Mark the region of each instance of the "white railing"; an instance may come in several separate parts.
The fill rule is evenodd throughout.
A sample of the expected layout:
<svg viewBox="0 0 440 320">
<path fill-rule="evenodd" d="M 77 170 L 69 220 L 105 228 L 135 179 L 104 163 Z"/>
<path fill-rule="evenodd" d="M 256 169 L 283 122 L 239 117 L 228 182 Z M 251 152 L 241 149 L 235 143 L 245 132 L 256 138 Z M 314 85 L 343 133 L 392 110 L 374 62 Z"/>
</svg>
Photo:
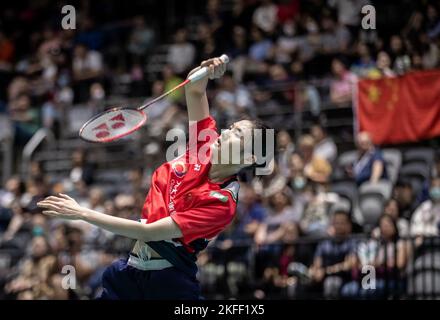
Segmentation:
<svg viewBox="0 0 440 320">
<path fill-rule="evenodd" d="M 55 139 L 53 134 L 51 130 L 44 128 L 42 128 L 37 131 L 27 143 L 23 149 L 21 165 L 21 173 L 22 177 L 26 177 L 28 173 L 29 165 L 33 154 L 40 144 L 46 139 L 52 144 L 54 144 Z"/>
</svg>

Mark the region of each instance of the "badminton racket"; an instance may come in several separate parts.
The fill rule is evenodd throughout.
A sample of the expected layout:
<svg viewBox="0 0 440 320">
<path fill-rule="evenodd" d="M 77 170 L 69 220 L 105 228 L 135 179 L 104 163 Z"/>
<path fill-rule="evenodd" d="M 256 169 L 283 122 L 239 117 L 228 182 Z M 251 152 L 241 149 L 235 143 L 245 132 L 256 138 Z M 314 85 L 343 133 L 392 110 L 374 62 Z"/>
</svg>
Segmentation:
<svg viewBox="0 0 440 320">
<path fill-rule="evenodd" d="M 147 122 L 147 116 L 143 110 L 172 93 L 190 83 L 195 82 L 207 76 L 209 71 L 208 67 L 203 67 L 192 74 L 185 80 L 176 86 L 161 95 L 137 108 L 123 107 L 113 107 L 95 116 L 86 122 L 81 128 L 78 135 L 84 140 L 91 142 L 104 143 L 111 142 L 126 136 L 141 128 Z M 219 58 L 225 63 L 229 63 L 229 59 L 227 55 L 223 55 Z"/>
</svg>

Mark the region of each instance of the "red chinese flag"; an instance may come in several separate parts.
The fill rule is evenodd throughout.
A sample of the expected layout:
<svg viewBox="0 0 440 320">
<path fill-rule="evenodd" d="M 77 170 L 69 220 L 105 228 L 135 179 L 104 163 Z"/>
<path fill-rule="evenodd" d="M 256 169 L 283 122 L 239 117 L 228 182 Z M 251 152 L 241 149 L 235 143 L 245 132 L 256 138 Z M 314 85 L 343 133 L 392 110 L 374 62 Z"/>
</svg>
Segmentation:
<svg viewBox="0 0 440 320">
<path fill-rule="evenodd" d="M 440 70 L 412 72 L 395 78 L 384 78 L 377 80 L 362 80 L 358 82 L 357 103 L 357 111 L 358 127 L 360 131 L 368 131 L 372 136 L 375 144 L 394 144 L 418 141 L 440 136 Z"/>
</svg>

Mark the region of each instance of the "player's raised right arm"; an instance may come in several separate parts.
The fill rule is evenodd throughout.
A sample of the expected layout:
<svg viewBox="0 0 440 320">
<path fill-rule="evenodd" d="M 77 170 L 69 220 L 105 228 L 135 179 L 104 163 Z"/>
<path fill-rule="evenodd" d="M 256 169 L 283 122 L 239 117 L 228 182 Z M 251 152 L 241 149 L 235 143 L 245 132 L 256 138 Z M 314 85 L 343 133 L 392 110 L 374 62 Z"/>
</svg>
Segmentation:
<svg viewBox="0 0 440 320">
<path fill-rule="evenodd" d="M 213 79 L 218 78 L 222 76 L 226 70 L 226 63 L 219 58 L 213 58 L 202 62 L 200 66 L 192 70 L 188 75 L 188 77 L 190 76 L 202 68 L 207 67 L 209 72 L 206 76 L 196 81 L 190 83 L 185 87 L 185 91 L 188 114 L 189 121 L 199 121 L 209 116 L 209 106 L 206 91 L 207 84 L 209 79 Z"/>
</svg>

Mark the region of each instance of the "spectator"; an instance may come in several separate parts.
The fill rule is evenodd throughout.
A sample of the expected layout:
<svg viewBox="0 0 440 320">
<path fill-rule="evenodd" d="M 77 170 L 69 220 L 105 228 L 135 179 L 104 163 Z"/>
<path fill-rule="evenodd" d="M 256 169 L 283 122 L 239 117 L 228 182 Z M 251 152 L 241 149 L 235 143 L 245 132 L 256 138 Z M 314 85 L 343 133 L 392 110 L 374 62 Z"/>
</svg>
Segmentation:
<svg viewBox="0 0 440 320">
<path fill-rule="evenodd" d="M 269 175 L 265 175 L 260 178 L 255 177 L 252 181 L 252 186 L 257 194 L 258 195 L 266 199 L 277 193 L 282 191 L 287 184 L 287 177 L 283 176 L 280 172 L 280 170 L 276 162 L 274 160 L 274 165 L 272 173 Z"/>
<path fill-rule="evenodd" d="M 246 67 L 248 48 L 247 31 L 242 27 L 237 25 L 233 27 L 232 34 L 232 45 L 228 48 L 227 53 L 230 58 L 231 58 L 230 65 L 231 70 L 233 70 L 233 75 L 235 80 L 240 83 L 242 81 Z"/>
<path fill-rule="evenodd" d="M 380 73 L 376 67 L 376 63 L 372 56 L 369 48 L 367 44 L 360 41 L 356 47 L 356 53 L 358 60 L 354 63 L 352 65 L 351 69 L 358 77 L 363 78 L 367 78 L 376 79 L 380 77 Z"/>
<path fill-rule="evenodd" d="M 328 182 L 331 172 L 331 167 L 329 163 L 324 159 L 315 155 L 314 153 L 315 147 L 315 142 L 314 138 L 310 135 L 304 135 L 299 139 L 298 150 L 300 155 L 304 162 L 304 172 L 305 176 L 313 181 L 321 183 Z"/>
<path fill-rule="evenodd" d="M 321 50 L 323 54 L 334 54 L 338 52 L 346 52 L 349 48 L 348 46 L 350 42 L 350 33 L 346 27 L 341 24 L 337 24 L 330 15 L 325 15 L 321 21 L 322 31 L 320 41 L 321 46 Z"/>
<path fill-rule="evenodd" d="M 24 204 L 23 208 L 28 212 L 32 214 L 41 213 L 41 209 L 37 207 L 37 203 L 49 195 L 49 185 L 46 176 L 42 175 L 41 176 L 37 176 L 27 181 L 26 186 L 26 192 L 24 196 Z"/>
<path fill-rule="evenodd" d="M 264 221 L 267 215 L 266 210 L 260 202 L 253 188 L 243 183 L 240 188 L 239 199 L 237 207 L 237 213 L 236 222 L 230 237 L 230 245 L 232 246 L 234 240 L 253 240 L 256 232 Z"/>
<path fill-rule="evenodd" d="M 266 209 L 259 203 L 258 198 L 254 190 L 249 186 L 244 184 L 240 187 L 239 202 L 237 208 L 237 215 L 238 223 L 236 229 L 236 233 L 241 235 L 246 238 L 253 239 L 255 234 L 260 226 L 264 221 L 266 217 Z"/>
<path fill-rule="evenodd" d="M 261 0 L 260 6 L 254 11 L 253 18 L 253 23 L 259 28 L 268 34 L 272 34 L 276 28 L 277 22 L 277 6 L 270 0 Z"/>
<path fill-rule="evenodd" d="M 65 182 L 69 184 L 67 185 L 67 189 L 70 190 L 73 188 L 70 184 L 77 184 L 82 183 L 87 186 L 91 185 L 94 180 L 94 169 L 92 165 L 88 159 L 88 154 L 86 150 L 82 149 L 78 149 L 73 152 L 72 157 L 72 168 L 69 175 L 70 180 Z"/>
<path fill-rule="evenodd" d="M 393 77 L 397 74 L 391 69 L 391 60 L 387 52 L 383 51 L 378 52 L 377 61 L 377 67 L 382 77 Z"/>
<path fill-rule="evenodd" d="M 224 124 L 228 123 L 244 116 L 245 115 L 249 115 L 254 113 L 254 104 L 250 92 L 246 87 L 237 84 L 230 72 L 226 72 L 220 81 L 220 87 L 214 99 L 214 105 L 217 109 L 217 116 L 224 121 Z M 223 123 L 221 120 L 220 123 Z"/>
<path fill-rule="evenodd" d="M 273 91 L 273 97 L 278 103 L 281 107 L 281 110 L 285 109 L 287 105 L 288 106 L 292 105 L 294 101 L 294 95 L 295 93 L 293 89 L 289 89 L 293 80 L 288 73 L 286 69 L 282 65 L 278 64 L 271 65 L 268 70 L 269 76 L 270 77 L 265 84 L 269 89 Z"/>
<path fill-rule="evenodd" d="M 257 62 L 262 62 L 269 57 L 273 44 L 269 39 L 265 37 L 262 30 L 257 27 L 252 27 L 251 32 L 252 44 L 249 49 L 249 58 Z"/>
<path fill-rule="evenodd" d="M 175 122 L 179 119 L 178 108 L 171 99 L 166 98 L 158 101 L 145 110 L 149 120 L 155 120 L 149 122 L 148 127 L 149 133 L 151 137 L 162 137 L 166 129 L 172 127 Z M 152 85 L 152 95 L 148 98 L 146 102 L 150 101 L 159 96 L 165 92 L 165 84 L 163 80 L 155 80 Z"/>
<path fill-rule="evenodd" d="M 178 74 L 183 74 L 193 65 L 195 57 L 195 47 L 191 43 L 187 41 L 187 30 L 183 28 L 177 30 L 174 36 L 174 43 L 170 45 L 167 58 L 167 62 L 171 67 L 173 71 Z"/>
<path fill-rule="evenodd" d="M 289 164 L 290 180 L 289 184 L 294 193 L 302 192 L 305 188 L 307 183 L 307 179 L 304 174 L 304 164 L 303 160 L 299 155 L 298 153 L 293 153 L 290 158 L 289 160 Z"/>
<path fill-rule="evenodd" d="M 270 265 L 266 267 L 263 273 L 263 285 L 262 283 L 263 290 L 256 292 L 257 297 L 262 295 L 271 297 L 272 298 L 276 298 L 283 293 L 289 297 L 293 297 L 296 293 L 298 278 L 289 274 L 289 266 L 297 261 L 299 256 L 297 246 L 295 242 L 300 237 L 301 233 L 298 225 L 294 223 L 289 223 L 286 227 L 285 237 L 282 239 L 285 244 L 281 249 L 280 255 L 276 262 L 276 265 Z"/>
<path fill-rule="evenodd" d="M 384 206 L 384 215 L 388 215 L 389 217 L 393 218 L 395 225 L 396 223 L 398 234 L 402 237 L 406 237 L 410 235 L 409 230 L 409 223 L 407 219 L 401 217 L 397 200 L 392 198 L 386 202 Z M 372 231 L 372 236 L 376 238 L 380 238 L 380 231 L 379 226 Z"/>
<path fill-rule="evenodd" d="M 356 76 L 348 70 L 346 66 L 341 59 L 333 59 L 331 66 L 333 75 L 335 77 L 331 84 L 330 89 L 330 99 L 332 103 L 340 107 L 344 107 L 351 103 L 352 99 L 352 91 L 356 80 Z"/>
<path fill-rule="evenodd" d="M 276 142 L 276 148 L 277 146 L 276 155 L 276 160 L 280 169 L 280 173 L 286 177 L 290 175 L 290 163 L 291 157 L 295 149 L 292 139 L 287 131 L 284 130 L 277 133 Z"/>
<path fill-rule="evenodd" d="M 166 92 L 170 90 L 179 84 L 183 81 L 173 70 L 172 66 L 170 65 L 165 65 L 162 70 L 162 78 L 164 82 L 164 92 Z M 178 103 L 182 102 L 184 96 L 183 91 L 184 90 L 176 90 L 176 91 L 167 96 L 167 99 L 171 101 L 171 103 Z"/>
<path fill-rule="evenodd" d="M 3 241 L 7 241 L 11 240 L 23 223 L 24 219 L 22 207 L 24 206 L 25 197 L 24 196 L 26 189 L 24 182 L 17 176 L 13 176 L 7 180 L 4 189 L 0 189 L 0 243 Z"/>
<path fill-rule="evenodd" d="M 361 23 L 360 19 L 361 17 L 360 13 L 363 6 L 370 4 L 370 0 L 332 0 L 328 2 L 332 7 L 336 9 L 338 19 L 339 23 L 348 27 L 353 36 L 357 36 L 357 32 Z"/>
<path fill-rule="evenodd" d="M 300 15 L 300 1 L 298 0 L 290 0 L 286 1 L 283 1 L 277 5 L 278 12 L 277 13 L 278 21 L 279 23 L 284 25 L 290 21 L 294 20 L 296 18 Z"/>
<path fill-rule="evenodd" d="M 76 38 L 76 42 L 82 44 L 91 50 L 96 52 L 101 50 L 104 44 L 105 33 L 101 30 L 95 25 L 95 19 L 89 16 L 85 16 L 80 22 L 80 29 L 78 33 Z"/>
<path fill-rule="evenodd" d="M 30 247 L 30 256 L 23 259 L 20 264 L 18 276 L 6 285 L 6 292 L 13 295 L 23 294 L 25 292 L 29 293 L 29 298 L 34 299 L 47 299 L 50 290 L 49 279 L 56 270 L 56 258 L 50 253 L 50 249 L 47 240 L 42 236 L 33 237 Z"/>
<path fill-rule="evenodd" d="M 293 202 L 288 190 L 286 187 L 282 192 L 272 195 L 269 199 L 269 204 L 271 209 L 269 215 L 259 227 L 255 235 L 255 242 L 259 245 L 276 243 L 282 240 L 286 235 L 287 228 L 289 223 L 295 223 L 300 221 L 302 212 L 302 208 L 301 203 Z"/>
<path fill-rule="evenodd" d="M 325 131 L 324 127 L 319 124 L 314 124 L 311 129 L 310 134 L 314 139 L 316 143 L 314 147 L 314 156 L 318 157 L 327 161 L 331 164 L 334 163 L 337 157 L 337 147 L 333 139 L 327 135 L 326 131 Z"/>
<path fill-rule="evenodd" d="M 358 157 L 354 164 L 353 163 L 352 173 L 356 182 L 359 187 L 363 182 L 377 183 L 381 179 L 388 179 L 388 177 L 384 159 L 382 153 L 379 149 L 375 147 L 372 141 L 370 134 L 367 132 L 360 132 L 357 136 Z"/>
<path fill-rule="evenodd" d="M 19 176 L 12 176 L 7 180 L 5 184 L 4 189 L 0 189 L 0 208 L 10 208 L 14 201 L 18 201 L 19 203 L 23 203 L 22 197 L 26 190 L 26 186 Z"/>
<path fill-rule="evenodd" d="M 100 77 L 103 71 L 103 64 L 101 52 L 90 50 L 83 44 L 78 44 L 74 49 L 74 54 L 72 63 L 73 71 L 73 76 L 75 81 L 83 81 Z"/>
<path fill-rule="evenodd" d="M 10 101 L 9 108 L 9 113 L 14 125 L 15 129 L 15 134 L 14 143 L 18 146 L 24 146 L 38 129 L 39 129 L 40 125 L 40 120 L 39 113 L 37 109 L 31 106 L 31 100 L 29 96 L 25 93 L 21 93 L 12 101 Z"/>
<path fill-rule="evenodd" d="M 77 44 L 74 49 L 72 63 L 73 76 L 75 96 L 76 101 L 83 102 L 87 101 L 90 97 L 89 90 L 91 84 L 99 80 L 102 75 L 104 70 L 102 55 L 99 51 L 89 50 L 84 44 Z"/>
<path fill-rule="evenodd" d="M 390 53 L 393 60 L 393 70 L 398 74 L 403 74 L 410 70 L 411 66 L 411 61 L 404 47 L 404 44 L 400 36 L 394 34 L 390 39 Z"/>
<path fill-rule="evenodd" d="M 127 48 L 129 52 L 133 55 L 133 62 L 143 63 L 145 58 L 150 52 L 154 46 L 155 36 L 154 32 L 151 28 L 146 25 L 144 16 L 137 16 L 133 18 L 133 29 L 129 37 L 129 42 Z"/>
<path fill-rule="evenodd" d="M 340 297 L 340 293 L 347 289 L 343 288 L 351 281 L 351 272 L 356 264 L 356 241 L 350 238 L 352 230 L 352 223 L 349 213 L 342 211 L 335 211 L 332 217 L 332 237 L 319 243 L 315 253 L 315 257 L 312 265 L 310 268 L 310 273 L 311 277 L 314 282 L 323 286 L 323 293 L 325 298 L 336 298 Z"/>
<path fill-rule="evenodd" d="M 410 229 L 411 235 L 416 236 L 436 236 L 440 235 L 439 228 L 440 230 L 440 178 L 432 178 L 429 194 L 431 198 L 422 203 L 416 210 L 413 215 L 411 219 L 411 224 Z"/>
<path fill-rule="evenodd" d="M 409 181 L 403 179 L 399 179 L 394 187 L 393 192 L 393 197 L 397 202 L 399 211 L 402 217 L 408 220 L 410 220 L 414 211 L 417 207 L 416 198 L 412 185 Z"/>
<path fill-rule="evenodd" d="M 282 64 L 286 64 L 290 63 L 292 59 L 292 55 L 298 50 L 298 40 L 296 36 L 297 30 L 297 26 L 293 20 L 290 20 L 283 24 L 282 29 L 282 33 L 278 38 L 276 44 L 274 48 L 274 59 L 276 63 Z"/>
<path fill-rule="evenodd" d="M 438 67 L 440 58 L 440 50 L 438 46 L 430 40 L 426 34 L 423 33 L 419 35 L 419 40 L 421 48 L 419 49 L 421 54 L 420 59 L 420 65 L 421 69 L 433 69 Z"/>
<path fill-rule="evenodd" d="M 385 213 L 381 216 L 378 227 L 379 233 L 378 239 L 372 240 L 364 246 L 360 246 L 360 260 L 362 265 L 371 265 L 376 269 L 375 288 L 366 288 L 360 289 L 360 297 L 365 298 L 387 298 L 393 294 L 402 294 L 405 287 L 405 283 L 403 277 L 407 263 L 410 257 L 410 246 L 408 241 L 400 239 L 400 236 L 395 218 Z"/>
<path fill-rule="evenodd" d="M 93 248 L 87 248 L 84 244 L 82 236 L 83 234 L 82 230 L 73 226 L 67 226 L 66 230 L 66 234 L 68 245 L 68 251 L 59 256 L 60 265 L 72 265 L 75 269 L 78 285 L 84 288 L 84 285 L 92 275 L 101 265 L 103 259 L 100 259 L 101 253 Z"/>
<path fill-rule="evenodd" d="M 311 183 L 306 186 L 301 198 L 305 201 L 305 209 L 300 224 L 302 230 L 307 236 L 316 238 L 328 236 L 329 232 L 330 214 L 330 210 L 331 206 L 338 202 L 339 199 L 337 194 L 328 191 L 325 185 L 316 183 Z"/>
<path fill-rule="evenodd" d="M 60 137 L 61 131 L 60 127 L 62 123 L 62 115 L 61 104 L 57 103 L 58 102 L 54 99 L 46 101 L 41 107 L 42 119 L 43 128 L 44 127 L 50 130 L 54 133 L 56 137 Z"/>
<path fill-rule="evenodd" d="M 431 4 L 430 3 L 427 7 L 427 25 L 426 23 L 427 30 L 427 34 L 430 39 L 433 39 L 437 37 L 440 32 L 440 23 L 438 17 L 438 10 L 435 5 Z"/>
<path fill-rule="evenodd" d="M 6 212 L 4 212 L 6 222 L 5 227 L 4 233 L 0 237 L 1 242 L 7 242 L 11 241 L 15 243 L 14 238 L 23 226 L 25 223 L 29 221 L 29 214 L 25 212 L 24 207 L 18 201 L 14 201 L 10 206 Z M 20 244 L 15 246 L 22 247 Z"/>
</svg>

